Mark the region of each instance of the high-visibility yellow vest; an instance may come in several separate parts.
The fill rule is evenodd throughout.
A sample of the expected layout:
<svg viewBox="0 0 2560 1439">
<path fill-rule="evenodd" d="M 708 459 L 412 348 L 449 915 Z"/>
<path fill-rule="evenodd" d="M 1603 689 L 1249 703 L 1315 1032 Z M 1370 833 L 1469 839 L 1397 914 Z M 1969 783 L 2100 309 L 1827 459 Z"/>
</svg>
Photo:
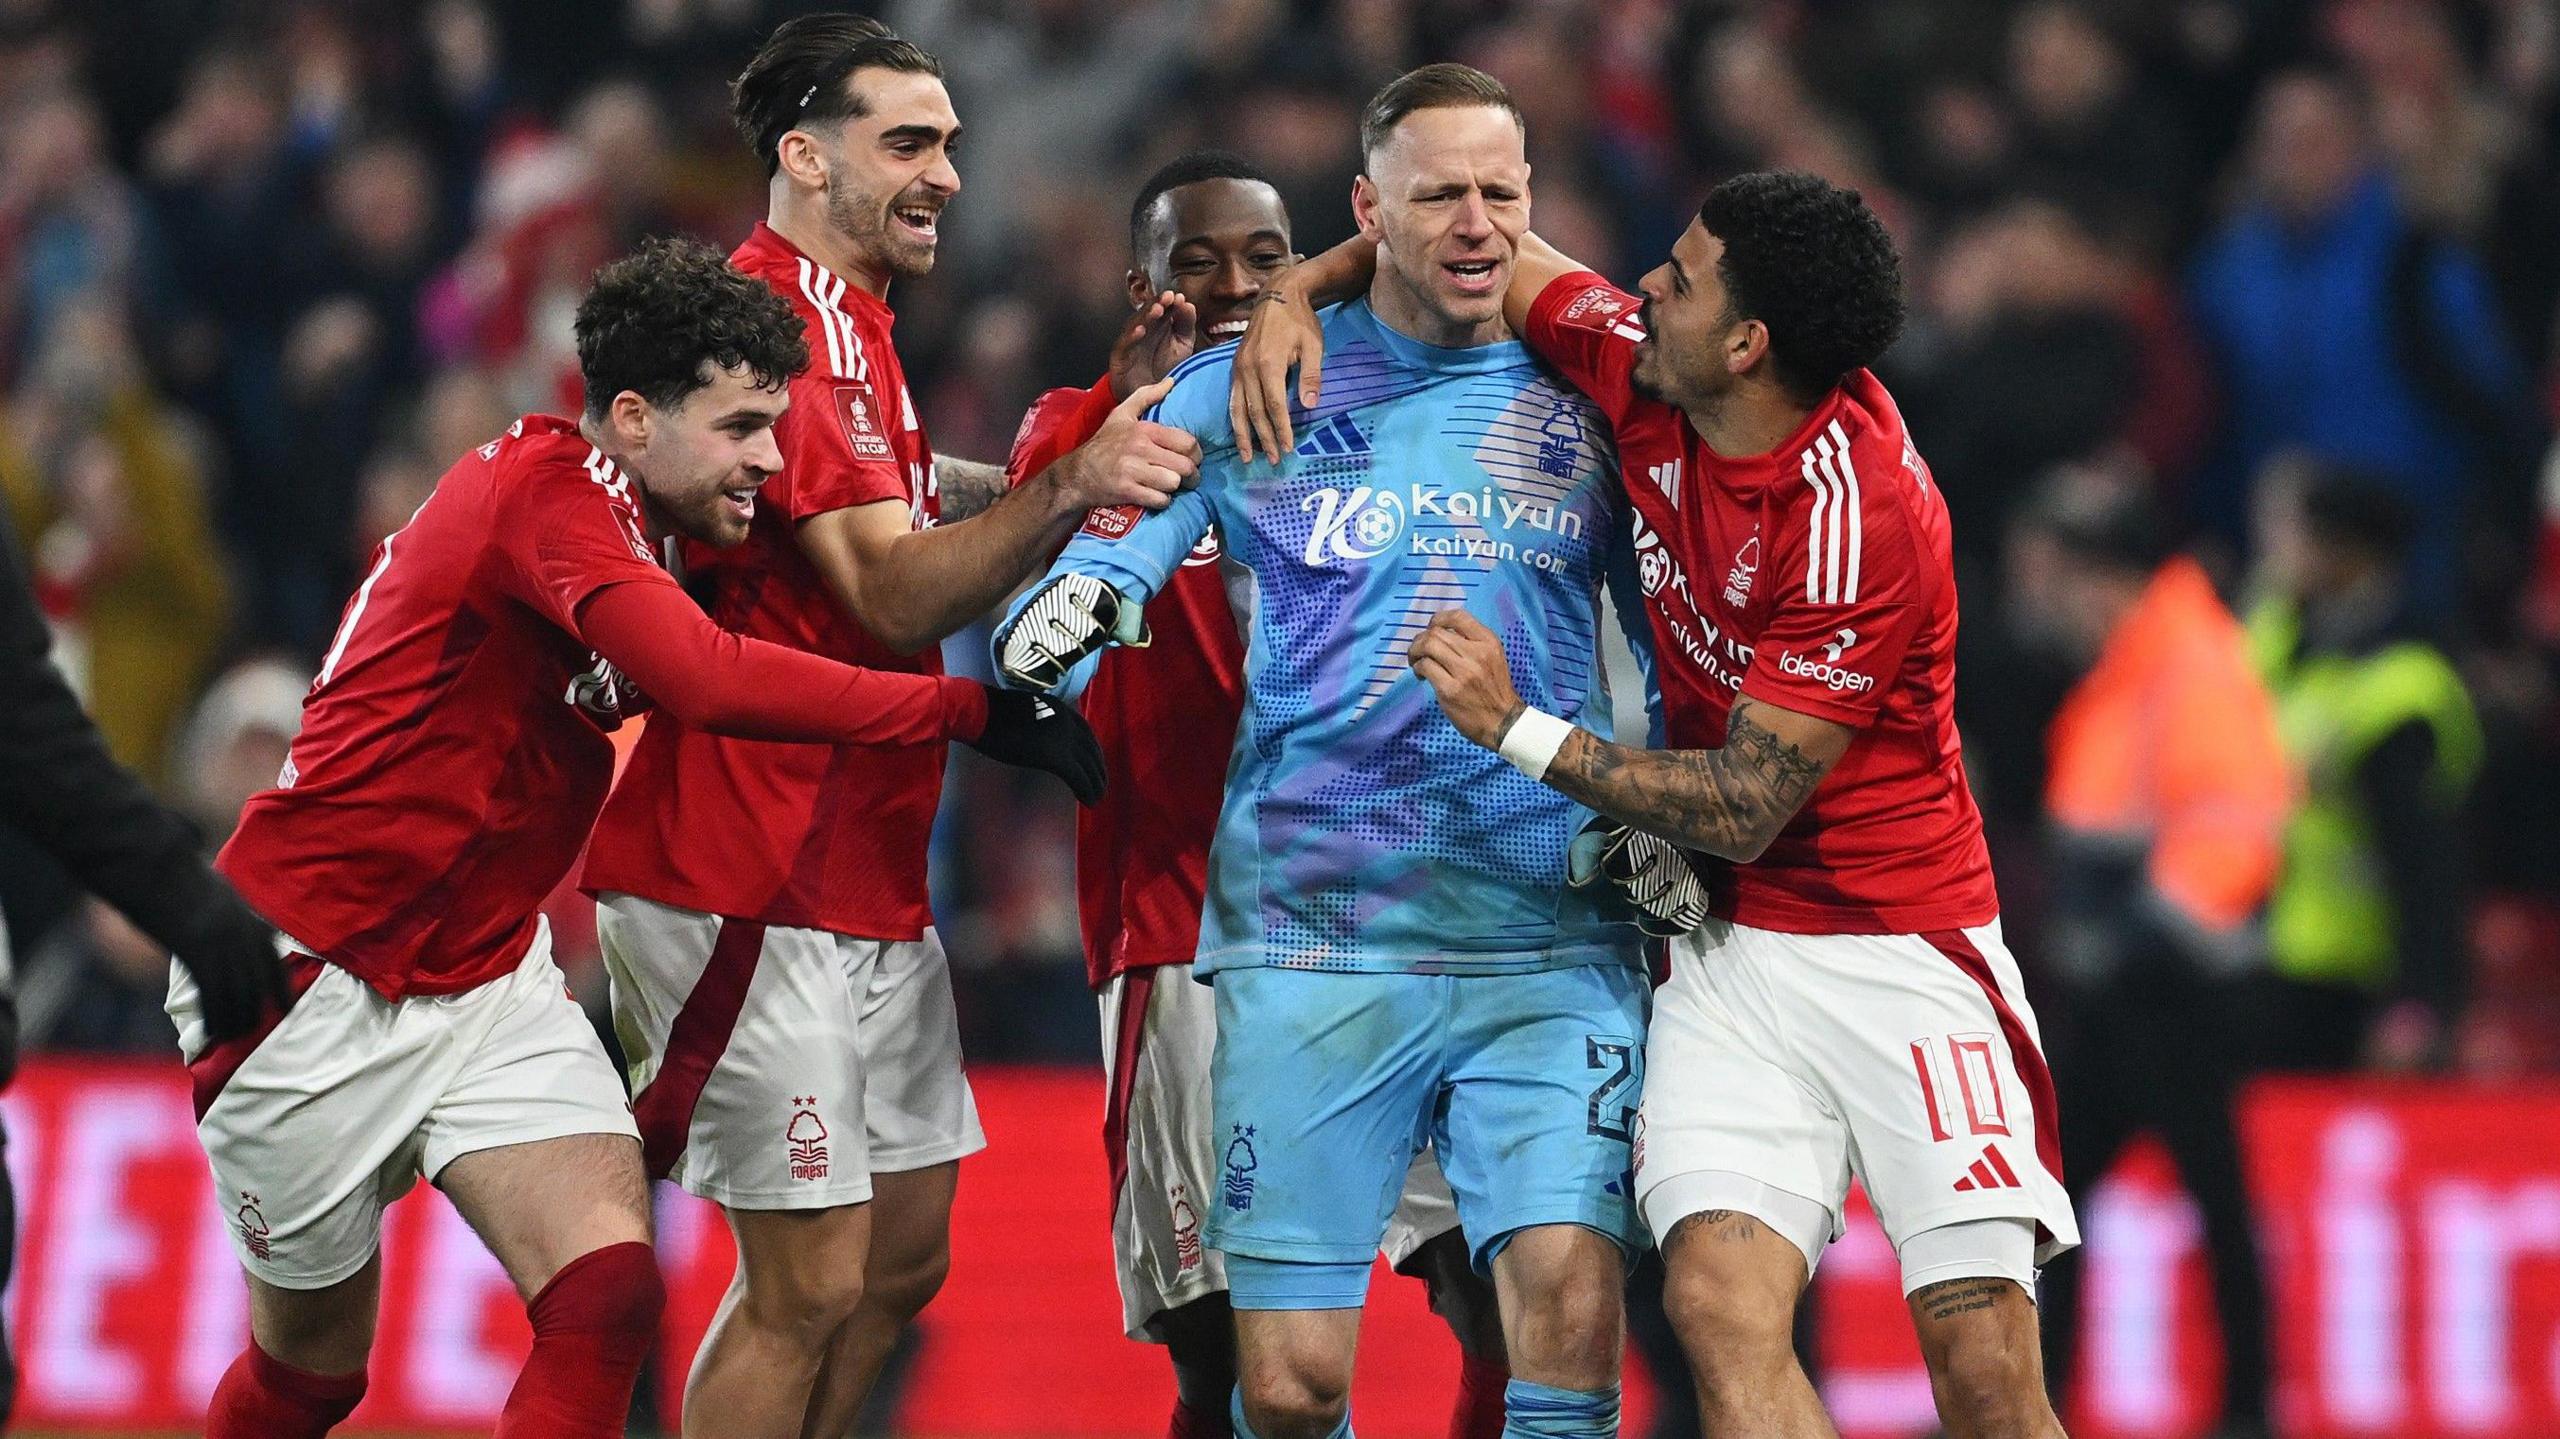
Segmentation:
<svg viewBox="0 0 2560 1439">
<path fill-rule="evenodd" d="M 2299 653 L 2300 616 L 2289 602 L 2269 600 L 2252 609 L 2248 622 L 2252 654 L 2276 701 L 2279 728 L 2304 796 L 2286 830 L 2283 867 L 2269 907 L 2267 932 L 2271 963 L 2277 973 L 2291 979 L 2381 989 L 2395 977 L 2398 927 L 2375 830 L 2391 817 L 2370 815 L 2354 779 L 2358 767 L 2384 739 L 2414 720 L 2432 729 L 2437 783 L 2447 803 L 2458 802 L 2481 768 L 2484 740 L 2474 707 L 2456 668 L 2437 647 L 2419 640 L 2399 640 L 2366 655 Z"/>
</svg>

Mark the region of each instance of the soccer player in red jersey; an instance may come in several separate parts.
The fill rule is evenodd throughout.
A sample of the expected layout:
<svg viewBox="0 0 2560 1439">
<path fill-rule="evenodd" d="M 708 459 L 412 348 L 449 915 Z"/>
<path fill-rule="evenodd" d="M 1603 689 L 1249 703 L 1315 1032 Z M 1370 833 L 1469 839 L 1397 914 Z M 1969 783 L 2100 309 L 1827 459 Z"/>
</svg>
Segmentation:
<svg viewBox="0 0 2560 1439">
<path fill-rule="evenodd" d="M 1951 1434 L 2060 1435 L 2040 1374 L 2033 1296 L 2036 1265 L 2078 1240 L 2062 1186 L 2053 1093 L 2017 968 L 2001 941 L 1996 894 L 1951 715 L 1956 607 L 1946 510 L 1890 396 L 1867 368 L 1896 336 L 1903 315 L 1898 260 L 1888 235 L 1856 195 L 1808 175 L 1757 173 L 1717 186 L 1669 256 L 1630 296 L 1533 239 L 1525 244 L 1504 308 L 1527 343 L 1599 404 L 1615 426 L 1672 749 L 1616 746 L 1519 702 L 1499 640 L 1463 614 L 1442 614 L 1413 645 L 1414 664 L 1462 732 L 1622 826 L 1710 856 L 1710 918 L 1680 938 L 1652 1019 L 1636 1161 L 1638 1201 L 1666 1256 L 1668 1309 L 1687 1349 L 1712 1435 L 1827 1436 L 1834 1432 L 1790 1345 L 1791 1319 L 1856 1176 L 1893 1244 L 1942 1419 Z M 1240 374 L 1236 407 L 1266 444 L 1287 445 L 1287 365 L 1312 347 L 1307 295 L 1326 297 L 1367 262 L 1337 250 L 1283 284 L 1271 341 Z"/>
<path fill-rule="evenodd" d="M 925 864 L 946 755 L 940 736 L 866 748 L 737 740 L 676 717 L 649 725 L 596 830 L 581 883 L 599 896 L 599 924 L 649 1169 L 724 1207 L 737 1240 L 740 1266 L 688 1380 L 685 1432 L 734 1439 L 844 1433 L 900 1330 L 942 1283 L 958 1159 L 984 1145 L 963 1070 L 948 965 L 931 925 Z M 934 456 L 891 340 L 890 285 L 932 268 L 941 213 L 960 186 L 951 154 L 961 128 L 932 57 L 867 18 L 824 13 L 780 26 L 735 81 L 734 115 L 770 175 L 768 215 L 732 257 L 807 321 L 813 357 L 774 433 L 785 461 L 736 550 L 691 549 L 686 566 L 720 623 L 736 632 L 924 682 L 941 673 L 938 643 L 988 610 L 1060 546 L 1094 504 L 1163 504 L 1188 476 L 1198 448 L 1189 436 L 1136 419 L 1155 393 L 1128 396 L 1092 446 L 1009 492 L 1001 469 Z"/>
<path fill-rule="evenodd" d="M 1236 1372 L 1235 1337 L 1220 1253 L 1203 1245 L 1201 1228 L 1219 1173 L 1208 1102 L 1216 1017 L 1208 988 L 1192 981 L 1212 841 L 1242 699 L 1243 647 L 1214 527 L 1146 611 L 1150 645 L 1104 651 L 1079 698 L 1116 781 L 1105 801 L 1079 812 L 1076 861 L 1080 921 L 1090 981 L 1100 1001 L 1107 1095 L 1104 1136 L 1115 1196 L 1113 1239 L 1128 1336 L 1166 1345 L 1178 1385 L 1172 1439 L 1226 1436 Z M 1088 389 L 1051 390 L 1027 414 L 1007 469 L 1016 479 L 1035 475 L 1093 437 L 1118 403 L 1187 359 L 1198 340 L 1235 340 L 1269 280 L 1293 262 L 1288 215 L 1269 178 L 1236 156 L 1205 150 L 1173 159 L 1143 183 L 1133 205 L 1128 300 L 1141 317 L 1116 345 L 1109 374 Z M 1451 1439 L 1497 1439 L 1509 1374 L 1492 1286 L 1473 1270 L 1448 1185 L 1427 1151 L 1410 1171 L 1382 1248 L 1397 1270 L 1424 1279 L 1464 1353 Z"/>
<path fill-rule="evenodd" d="M 607 734 L 643 701 L 702 728 L 800 741 L 885 745 L 958 737 L 1098 788 L 1099 755 L 1081 721 L 960 680 L 871 673 L 721 631 L 653 560 L 653 545 L 671 536 L 735 545 L 782 460 L 770 431 L 808 354 L 797 319 L 769 292 L 699 245 L 661 241 L 602 271 L 575 318 L 587 406 L 580 420 L 531 415 L 456 463 L 408 525 L 383 542 L 324 659 L 277 789 L 253 797 L 217 865 L 279 927 L 297 1003 L 251 1035 L 211 1044 L 195 985 L 177 976 L 168 1003 L 194 1074 L 200 1130 L 249 1280 L 252 1342 L 219 1383 L 208 1420 L 213 1439 L 295 1439 L 322 1434 L 361 1398 L 380 1285 L 379 1216 L 422 1175 L 443 1190 L 496 1254 L 528 1304 L 534 1346 L 497 1426 L 504 1439 L 618 1435 L 661 1305 L 639 1146 L 622 1090 L 553 962 L 538 905 L 569 871 L 604 798 L 614 759 Z"/>
</svg>

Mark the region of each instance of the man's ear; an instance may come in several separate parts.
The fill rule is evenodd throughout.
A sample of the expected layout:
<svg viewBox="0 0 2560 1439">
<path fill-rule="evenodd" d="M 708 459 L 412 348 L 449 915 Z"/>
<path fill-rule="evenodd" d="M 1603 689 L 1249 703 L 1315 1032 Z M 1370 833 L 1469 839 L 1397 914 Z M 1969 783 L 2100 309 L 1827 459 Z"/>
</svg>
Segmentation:
<svg viewBox="0 0 2560 1439">
<path fill-rule="evenodd" d="M 1353 187 L 1352 204 L 1356 226 L 1363 237 L 1375 242 L 1382 238 L 1382 229 L 1378 220 L 1379 193 L 1375 184 L 1366 173 L 1355 176 Z"/>
<path fill-rule="evenodd" d="M 1126 290 L 1133 310 L 1144 311 L 1160 291 L 1143 271 L 1133 268 L 1126 272 Z"/>
<path fill-rule="evenodd" d="M 646 449 L 652 437 L 655 417 L 654 407 L 635 391 L 626 389 L 618 393 L 609 406 L 607 418 L 619 447 L 626 453 L 637 453 Z"/>
<path fill-rule="evenodd" d="M 825 163 L 815 137 L 805 130 L 794 128 L 784 132 L 777 145 L 778 173 L 789 177 L 795 184 L 808 189 L 823 189 L 826 181 Z"/>
<path fill-rule="evenodd" d="M 1738 376 L 1748 374 L 1765 360 L 1769 353 L 1770 339 L 1766 325 L 1758 319 L 1746 319 L 1729 332 L 1726 340 L 1725 355 L 1728 370 Z"/>
</svg>

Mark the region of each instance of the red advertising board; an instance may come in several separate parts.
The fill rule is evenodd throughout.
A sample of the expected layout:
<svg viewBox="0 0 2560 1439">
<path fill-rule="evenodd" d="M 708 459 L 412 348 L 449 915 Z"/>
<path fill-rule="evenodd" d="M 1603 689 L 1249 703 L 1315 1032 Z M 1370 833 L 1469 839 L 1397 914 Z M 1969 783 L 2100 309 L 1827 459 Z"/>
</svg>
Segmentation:
<svg viewBox="0 0 2560 1439">
<path fill-rule="evenodd" d="M 2246 1143 L 2273 1276 L 2280 1415 L 2288 1435 L 2542 1439 L 2560 1432 L 2560 1090 L 2286 1082 L 2255 1090 L 2245 1113 Z M 194 1138 L 184 1075 L 173 1065 L 54 1062 L 32 1063 L 3 1101 L 22 1220 L 20 1268 L 8 1307 L 24 1371 L 19 1421 L 28 1427 L 108 1431 L 191 1426 L 244 1335 L 243 1293 Z M 1097 1078 L 1077 1071 L 980 1069 L 975 1076 L 992 1148 L 965 1164 L 951 1281 L 934 1308 L 898 1423 L 909 1434 L 1097 1439 L 1160 1432 L 1170 1393 L 1161 1355 L 1120 1339 L 1107 1246 Z M 2156 1153 L 2135 1153 L 2087 1206 L 2091 1311 L 2075 1435 L 2199 1435 L 2212 1415 L 2219 1365 L 2194 1213 Z M 350 1430 L 486 1432 L 527 1342 L 520 1308 L 503 1275 L 447 1204 L 421 1191 L 393 1208 L 385 1233 L 385 1298 L 368 1399 Z M 1847 1436 L 1910 1435 L 1929 1424 L 1928 1389 L 1907 1334 L 1890 1247 L 1862 1214 L 1821 1270 L 1825 1394 Z M 1415 1439 L 1444 1432 L 1456 1353 L 1411 1282 L 1381 1275 L 1363 1331 L 1357 1422 L 1374 1439 Z M 674 1413 L 685 1361 L 725 1282 L 731 1252 L 715 1212 L 662 1186 L 660 1245 L 674 1294 L 660 1371 L 665 1412 Z M 1627 1432 L 1641 1432 L 1651 1403 L 1643 1374 L 1631 1366 Z"/>
</svg>

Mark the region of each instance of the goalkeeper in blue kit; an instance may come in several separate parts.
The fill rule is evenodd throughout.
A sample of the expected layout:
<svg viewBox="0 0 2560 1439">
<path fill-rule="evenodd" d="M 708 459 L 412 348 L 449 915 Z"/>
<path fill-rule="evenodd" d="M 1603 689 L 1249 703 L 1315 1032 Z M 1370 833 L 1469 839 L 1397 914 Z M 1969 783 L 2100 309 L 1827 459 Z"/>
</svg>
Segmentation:
<svg viewBox="0 0 2560 1439">
<path fill-rule="evenodd" d="M 1291 1439 L 1348 1433 L 1348 1385 L 1370 1263 L 1414 1152 L 1435 1145 L 1474 1255 L 1500 1291 L 1512 1368 L 1505 1434 L 1577 1439 L 1616 1434 L 1623 1273 L 1639 1234 L 1628 1185 L 1648 994 L 1621 894 L 1567 884 L 1568 849 L 1594 816 L 1459 735 L 1408 663 L 1408 646 L 1440 611 L 1462 607 L 1501 635 L 1529 703 L 1605 733 L 1611 708 L 1596 653 L 1603 572 L 1627 573 L 1609 431 L 1586 400 L 1539 367 L 1502 324 L 1501 299 L 1530 208 L 1520 115 L 1500 82 L 1459 65 L 1431 65 L 1392 82 L 1365 109 L 1355 211 L 1381 256 L 1369 296 L 1326 311 L 1326 391 L 1281 464 L 1247 460 L 1227 417 L 1232 346 L 1187 361 L 1155 417 L 1201 439 L 1201 485 L 1158 514 L 1100 510 L 995 637 L 999 671 L 1014 685 L 1054 690 L 1105 644 L 1142 642 L 1141 610 L 1214 522 L 1249 607 L 1245 705 L 1212 854 L 1196 973 L 1213 985 L 1219 1029 L 1211 1087 L 1223 1160 L 1207 1236 L 1225 1254 L 1238 1330 L 1237 1433 Z M 1664 846 L 1593 825 L 1580 855 L 1652 874 L 1643 896 L 1656 916 L 1704 907 L 1694 874 Z"/>
</svg>

